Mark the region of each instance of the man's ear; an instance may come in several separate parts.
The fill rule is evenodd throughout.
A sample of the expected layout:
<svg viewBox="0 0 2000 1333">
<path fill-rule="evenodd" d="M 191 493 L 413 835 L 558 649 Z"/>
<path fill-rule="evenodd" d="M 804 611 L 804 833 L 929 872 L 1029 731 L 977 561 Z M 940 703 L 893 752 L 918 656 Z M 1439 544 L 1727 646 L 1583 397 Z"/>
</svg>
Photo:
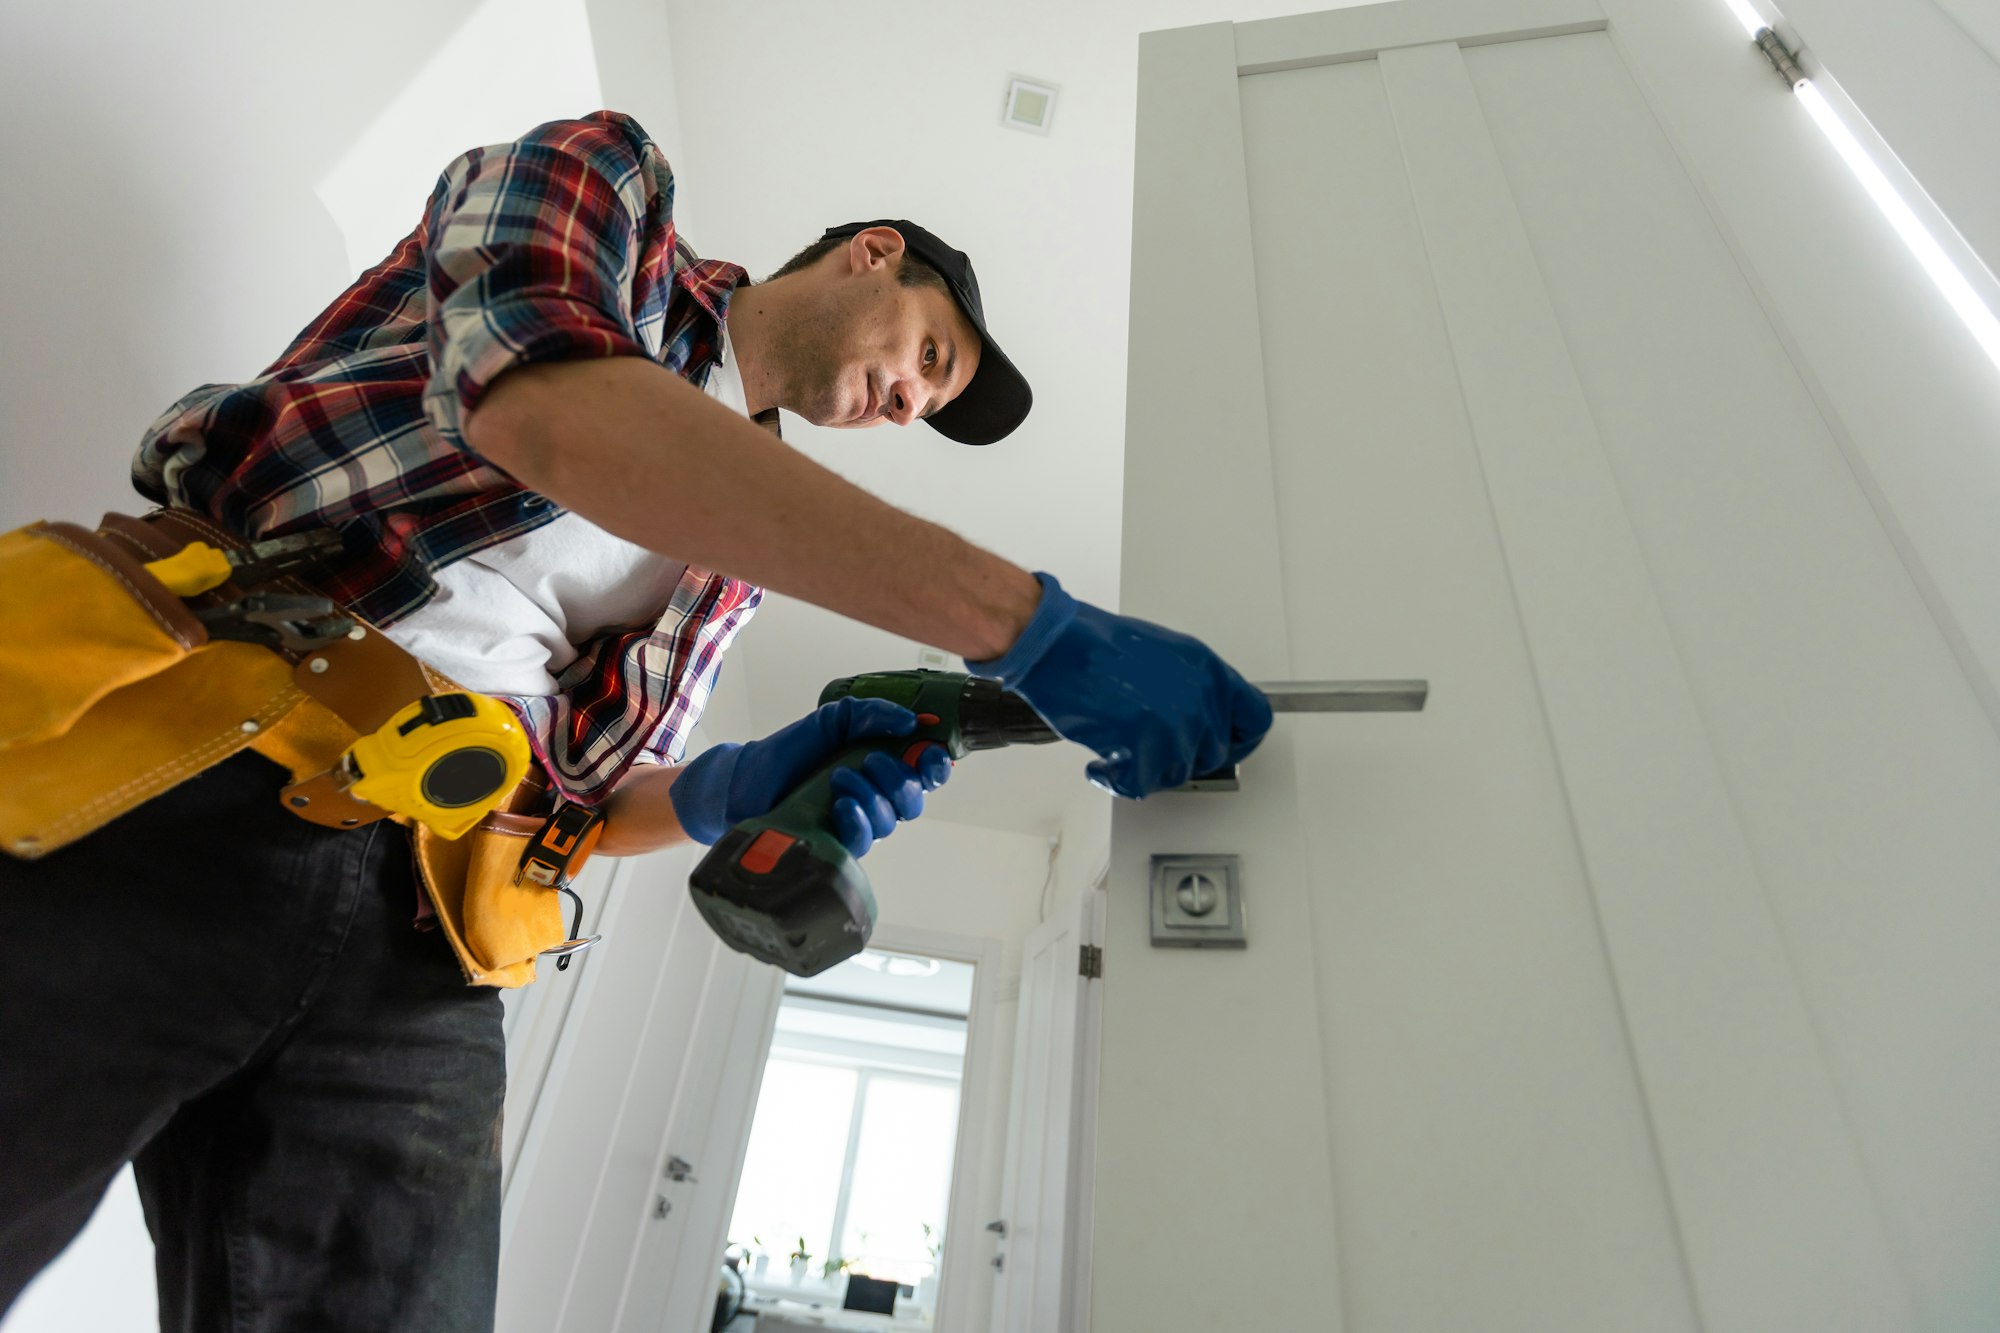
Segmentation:
<svg viewBox="0 0 2000 1333">
<path fill-rule="evenodd" d="M 870 269 L 892 265 L 905 251 L 905 240 L 899 232 L 889 227 L 872 227 L 858 232 L 850 239 L 849 258 L 851 272 L 859 273 Z"/>
</svg>

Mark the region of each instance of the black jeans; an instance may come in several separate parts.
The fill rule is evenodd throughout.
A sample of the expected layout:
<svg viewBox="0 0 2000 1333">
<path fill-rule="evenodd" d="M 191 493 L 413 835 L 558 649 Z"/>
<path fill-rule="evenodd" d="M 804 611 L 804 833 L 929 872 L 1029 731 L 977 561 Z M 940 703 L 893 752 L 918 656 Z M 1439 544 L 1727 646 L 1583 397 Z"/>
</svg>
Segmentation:
<svg viewBox="0 0 2000 1333">
<path fill-rule="evenodd" d="M 505 1061 L 499 995 L 467 986 L 442 936 L 412 929 L 415 893 L 407 834 L 388 822 L 345 833 L 319 829 L 286 813 L 276 798 L 284 770 L 249 752 L 185 783 L 80 842 L 31 864 L 0 857 L 0 1278 L 0 1313 L 83 1226 L 117 1170 L 133 1161 L 155 1252 L 163 1330 L 489 1330 L 493 1321 L 499 1222 L 499 1137 Z"/>
</svg>

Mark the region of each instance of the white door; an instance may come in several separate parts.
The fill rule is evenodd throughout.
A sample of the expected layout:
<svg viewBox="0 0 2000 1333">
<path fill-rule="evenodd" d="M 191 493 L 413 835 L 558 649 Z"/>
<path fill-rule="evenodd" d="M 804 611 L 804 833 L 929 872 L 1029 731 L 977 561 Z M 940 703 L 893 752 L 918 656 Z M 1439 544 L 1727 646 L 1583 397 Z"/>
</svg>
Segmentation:
<svg viewBox="0 0 2000 1333">
<path fill-rule="evenodd" d="M 589 868 L 584 889 L 605 941 L 584 957 L 570 995 L 552 969 L 514 1021 L 521 1028 L 546 1027 L 551 1035 L 525 1049 L 551 1052 L 515 1070 L 507 1112 L 511 1147 L 505 1197 L 497 1329 L 502 1333 L 664 1328 L 669 1307 L 687 1314 L 679 1333 L 704 1326 L 713 1302 L 722 1228 L 741 1154 L 741 1138 L 762 1060 L 728 1058 L 765 1042 L 782 974 L 723 947 L 694 908 L 685 884 L 697 848 L 682 847 Z"/>
<path fill-rule="evenodd" d="M 621 1333 L 705 1333 L 714 1313 L 719 1269 L 786 976 L 781 970 L 719 947 L 695 1031 L 695 1042 L 655 1159 L 662 1162 L 654 1208 L 631 1249 L 625 1290 L 615 1327 Z"/>
<path fill-rule="evenodd" d="M 1081 1168 L 1092 1123 L 1088 1087 L 1094 1073 L 1087 1061 L 1092 1045 L 1094 1009 L 1084 951 L 1097 948 L 1103 894 L 1094 890 L 1067 901 L 1025 941 L 1002 1184 L 1001 1241 L 998 1250 L 990 1333 L 1069 1333 L 1080 1326 L 1073 1316 L 1085 1237 L 1073 1229 L 1085 1202 Z"/>
<path fill-rule="evenodd" d="M 1122 609 L 1201 633 L 1257 679 L 1428 678 L 1426 712 L 1282 719 L 1236 795 L 1172 795 L 1118 808 L 1111 871 L 1091 1309 L 1095 1333 L 1253 1328 L 1387 1330 L 1989 1329 L 2000 1291 L 2000 757 L 1992 714 L 1995 543 L 1930 563 L 1928 519 L 1995 481 L 2000 398 L 1969 341 L 1717 0 L 1437 0 L 1148 35 L 1141 52 Z M 1148 856 L 1204 851 L 1241 855 L 1250 943 L 1242 953 L 1146 949 Z M 1946 495 L 1935 510 L 1905 501 L 1918 454 Z"/>
</svg>

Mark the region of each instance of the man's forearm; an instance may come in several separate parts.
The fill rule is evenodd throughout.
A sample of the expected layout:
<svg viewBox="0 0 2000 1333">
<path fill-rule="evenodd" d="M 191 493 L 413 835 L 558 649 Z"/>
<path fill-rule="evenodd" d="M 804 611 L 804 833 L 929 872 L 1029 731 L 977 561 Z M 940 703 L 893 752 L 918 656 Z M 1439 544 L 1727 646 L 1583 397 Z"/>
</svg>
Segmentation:
<svg viewBox="0 0 2000 1333">
<path fill-rule="evenodd" d="M 669 795 L 671 787 L 683 767 L 634 766 L 619 783 L 604 807 L 605 820 L 597 849 L 598 854 L 613 856 L 635 855 L 690 840 L 678 819 Z"/>
<path fill-rule="evenodd" d="M 471 447 L 527 486 L 629 541 L 706 569 L 714 569 L 974 660 L 997 657 L 1010 647 L 1040 602 L 1040 588 L 1030 573 L 856 487 L 655 364 L 630 356 L 533 365 L 500 377 L 464 426 Z"/>
</svg>

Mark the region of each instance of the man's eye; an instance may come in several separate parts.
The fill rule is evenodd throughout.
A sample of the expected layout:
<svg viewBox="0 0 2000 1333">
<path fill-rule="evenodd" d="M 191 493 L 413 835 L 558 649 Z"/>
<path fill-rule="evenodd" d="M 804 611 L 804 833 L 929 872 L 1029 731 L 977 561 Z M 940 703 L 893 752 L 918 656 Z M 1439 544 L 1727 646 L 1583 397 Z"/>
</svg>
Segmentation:
<svg viewBox="0 0 2000 1333">
<path fill-rule="evenodd" d="M 927 342 L 924 355 L 924 363 L 926 367 L 935 364 L 937 360 L 937 345 L 933 342 Z"/>
</svg>

